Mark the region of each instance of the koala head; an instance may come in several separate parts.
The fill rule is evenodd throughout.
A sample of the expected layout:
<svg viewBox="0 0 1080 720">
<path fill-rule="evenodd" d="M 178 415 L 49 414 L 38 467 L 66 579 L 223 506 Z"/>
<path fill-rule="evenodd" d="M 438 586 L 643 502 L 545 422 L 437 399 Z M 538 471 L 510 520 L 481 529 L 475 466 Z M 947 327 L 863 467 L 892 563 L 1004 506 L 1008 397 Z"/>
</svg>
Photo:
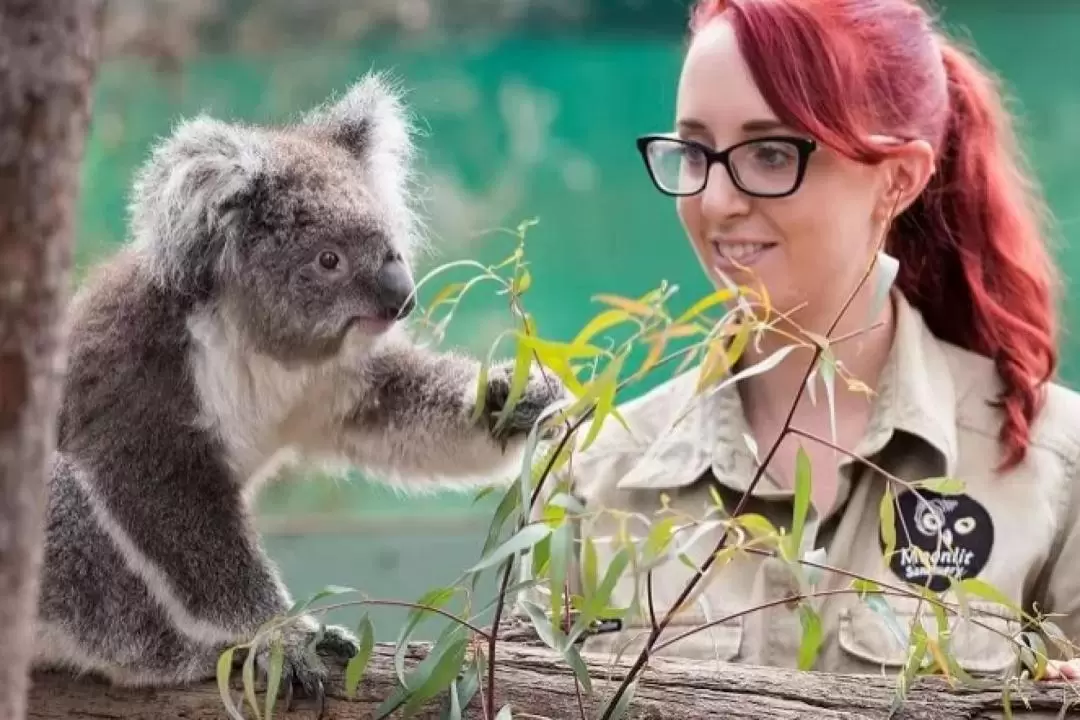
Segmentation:
<svg viewBox="0 0 1080 720">
<path fill-rule="evenodd" d="M 161 290 L 228 314 L 258 351 L 282 358 L 329 356 L 335 352 L 348 333 L 376 336 L 412 310 L 414 285 L 410 268 L 420 229 L 410 202 L 411 128 L 394 86 L 382 75 L 372 73 L 365 76 L 342 96 L 314 109 L 291 124 L 279 127 L 245 125 L 201 115 L 178 125 L 154 150 L 134 183 L 131 214 L 135 247 Z"/>
</svg>

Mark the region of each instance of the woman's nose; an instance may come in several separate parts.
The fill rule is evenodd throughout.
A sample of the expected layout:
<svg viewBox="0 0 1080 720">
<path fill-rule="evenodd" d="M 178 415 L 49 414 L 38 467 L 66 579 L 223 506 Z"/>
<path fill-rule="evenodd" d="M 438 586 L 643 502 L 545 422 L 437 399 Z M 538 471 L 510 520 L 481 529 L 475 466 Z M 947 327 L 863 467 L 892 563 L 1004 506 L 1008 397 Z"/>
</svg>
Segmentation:
<svg viewBox="0 0 1080 720">
<path fill-rule="evenodd" d="M 701 209 L 703 214 L 714 221 L 733 216 L 744 215 L 749 212 L 751 198 L 740 191 L 734 183 L 727 170 L 723 165 L 716 163 L 710 168 L 706 185 L 701 194 Z"/>
</svg>

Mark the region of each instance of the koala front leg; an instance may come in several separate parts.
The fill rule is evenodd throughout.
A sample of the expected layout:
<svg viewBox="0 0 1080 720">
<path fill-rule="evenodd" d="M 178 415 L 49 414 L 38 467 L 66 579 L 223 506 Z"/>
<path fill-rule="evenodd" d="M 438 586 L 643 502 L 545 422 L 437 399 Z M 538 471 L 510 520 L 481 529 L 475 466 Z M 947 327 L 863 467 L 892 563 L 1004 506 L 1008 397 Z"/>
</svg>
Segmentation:
<svg viewBox="0 0 1080 720">
<path fill-rule="evenodd" d="M 499 483 L 499 473 L 515 468 L 524 439 L 548 408 L 567 397 L 563 384 L 552 372 L 543 372 L 534 364 L 526 386 L 510 417 L 498 427 L 498 412 L 507 404 L 514 366 L 508 361 L 489 369 L 485 406 L 476 419 L 475 402 L 481 364 L 474 359 L 455 353 L 437 353 L 399 341 L 390 341 L 370 357 L 344 421 L 340 444 L 350 461 L 406 482 Z"/>
</svg>

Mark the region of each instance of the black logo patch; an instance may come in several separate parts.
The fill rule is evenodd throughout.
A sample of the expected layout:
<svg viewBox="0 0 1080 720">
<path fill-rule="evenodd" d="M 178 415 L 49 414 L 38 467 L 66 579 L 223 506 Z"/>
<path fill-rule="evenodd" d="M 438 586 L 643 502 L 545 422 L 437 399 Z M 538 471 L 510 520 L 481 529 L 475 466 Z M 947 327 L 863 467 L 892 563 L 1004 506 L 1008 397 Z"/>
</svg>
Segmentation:
<svg viewBox="0 0 1080 720">
<path fill-rule="evenodd" d="M 898 495 L 894 516 L 896 548 L 888 562 L 894 573 L 906 582 L 927 587 L 934 592 L 946 591 L 950 585 L 949 577 L 961 580 L 977 576 L 988 561 L 994 542 L 994 529 L 991 517 L 983 506 L 967 495 L 944 495 L 920 488 L 917 493 L 909 490 Z M 884 540 L 879 533 L 879 541 L 884 552 Z M 925 555 L 917 554 L 913 548 L 920 548 Z"/>
</svg>

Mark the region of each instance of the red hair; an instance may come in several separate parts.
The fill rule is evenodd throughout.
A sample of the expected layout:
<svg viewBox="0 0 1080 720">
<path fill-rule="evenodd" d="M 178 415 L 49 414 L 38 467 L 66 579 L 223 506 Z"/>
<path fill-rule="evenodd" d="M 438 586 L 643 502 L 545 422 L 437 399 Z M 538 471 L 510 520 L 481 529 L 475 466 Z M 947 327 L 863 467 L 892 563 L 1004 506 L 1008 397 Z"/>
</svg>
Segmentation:
<svg viewBox="0 0 1080 720">
<path fill-rule="evenodd" d="M 935 30 L 930 15 L 911 0 L 699 0 L 690 15 L 692 33 L 722 14 L 732 25 L 742 54 L 763 97 L 782 121 L 853 159 L 873 163 L 889 152 L 866 139 L 874 133 L 928 141 L 937 153 L 937 170 L 922 195 L 892 224 L 885 249 L 900 261 L 896 285 L 922 314 L 937 337 L 992 359 L 1004 386 L 998 405 L 1004 415 L 1000 435 L 1006 469 L 1020 462 L 1027 451 L 1031 425 L 1042 404 L 1044 386 L 1057 366 L 1055 299 L 1056 274 L 1042 240 L 1043 205 L 1021 163 L 1009 117 L 1002 104 L 993 77 L 970 55 Z"/>
</svg>

